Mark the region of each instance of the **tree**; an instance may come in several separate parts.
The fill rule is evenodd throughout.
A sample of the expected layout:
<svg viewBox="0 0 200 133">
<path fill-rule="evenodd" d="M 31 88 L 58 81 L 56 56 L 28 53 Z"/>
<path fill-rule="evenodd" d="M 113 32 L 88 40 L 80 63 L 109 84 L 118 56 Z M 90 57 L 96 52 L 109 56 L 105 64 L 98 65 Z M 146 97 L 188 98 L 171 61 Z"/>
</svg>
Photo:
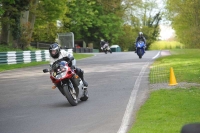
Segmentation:
<svg viewBox="0 0 200 133">
<path fill-rule="evenodd" d="M 10 20 L 9 16 L 11 11 L 13 10 L 11 5 L 15 3 L 15 1 L 13 0 L 3 0 L 0 2 L 1 6 L 0 10 L 1 12 L 1 28 L 2 26 L 1 35 L 1 41 L 3 44 L 7 44 L 9 41 L 9 36 L 10 30 L 9 32 L 10 26 L 10 22 L 9 18 Z"/>
<path fill-rule="evenodd" d="M 188 48 L 191 48 L 200 47 L 199 38 L 200 40 L 200 8 L 199 10 L 200 5 L 200 1 L 198 0 L 192 0 L 194 1 L 186 0 L 167 0 L 167 4 L 166 8 L 168 12 L 168 18 L 172 21 L 172 25 L 176 32 L 177 37 L 180 42 L 186 44 L 184 45 Z"/>
<path fill-rule="evenodd" d="M 38 3 L 37 10 L 34 12 L 33 13 L 36 18 L 34 27 L 33 38 L 34 41 L 53 42 L 55 41 L 56 37 L 56 33 L 60 31 L 58 24 L 57 26 L 57 21 L 59 20 L 61 21 L 66 19 L 64 15 L 68 12 L 68 8 L 66 4 L 68 0 L 61 0 L 57 1 L 53 0 L 42 0 Z"/>
<path fill-rule="evenodd" d="M 21 13 L 28 10 L 28 5 L 29 7 L 30 0 L 1 0 L 2 8 L 3 13 L 1 17 L 2 30 L 1 35 L 1 42 L 7 44 L 11 42 L 13 43 L 13 46 L 17 48 L 20 47 L 24 47 L 20 45 L 21 33 L 22 35 L 21 28 L 21 18 L 22 14 Z"/>
<path fill-rule="evenodd" d="M 31 38 L 32 41 L 32 36 L 34 29 L 34 27 L 36 19 L 37 9 L 39 1 L 40 0 L 32 0 L 30 4 L 29 12 L 29 16 L 28 20 L 29 22 L 31 31 L 30 32 L 28 36 L 30 38 Z"/>
<path fill-rule="evenodd" d="M 134 31 L 137 30 L 130 25 L 127 24 L 123 25 L 123 33 L 125 33 L 120 36 L 119 37 L 118 45 L 119 43 L 122 50 L 123 51 L 130 51 L 134 50 L 135 46 L 134 48 L 134 43 L 135 39 L 134 36 L 137 36 L 137 33 Z"/>
<path fill-rule="evenodd" d="M 147 40 L 147 49 L 151 44 L 151 43 L 155 41 L 159 35 L 159 25 L 158 27 L 162 15 L 160 11 L 159 11 L 155 1 L 154 0 L 142 1 L 142 3 L 141 3 L 137 1 L 137 5 L 135 5 L 135 7 L 128 7 L 131 9 L 126 11 L 129 11 L 125 13 L 130 16 L 126 18 L 126 24 L 128 24 L 132 26 L 132 32 L 134 33 L 130 33 L 128 34 L 132 34 L 131 38 L 126 38 L 133 42 L 129 43 L 127 43 L 124 41 L 123 47 L 127 49 L 132 50 L 133 46 L 134 46 L 134 42 L 140 31 L 142 31 L 143 32 L 145 37 Z M 123 40 L 123 36 L 119 39 L 122 40 Z M 138 8 L 135 8 L 136 6 Z M 124 31 L 127 32 L 127 31 L 128 30 Z M 132 47 L 130 45 L 131 43 Z M 155 10 L 156 9 L 158 10 Z M 127 28 L 127 25 L 126 26 Z M 127 36 L 127 33 L 126 34 Z M 133 38 L 135 39 L 132 39 Z"/>
<path fill-rule="evenodd" d="M 69 30 L 75 34 L 75 39 L 82 39 L 86 41 L 87 42 L 94 42 L 99 43 L 100 39 L 102 38 L 109 41 L 110 42 L 116 42 L 116 41 L 121 33 L 122 19 L 119 12 L 120 10 L 119 4 L 120 3 L 116 4 L 117 0 L 112 0 L 112 4 L 109 0 L 109 4 L 107 3 L 103 3 L 106 1 L 98 1 L 94 0 L 86 1 L 73 0 L 67 4 L 69 8 L 69 13 L 65 15 L 70 18 L 70 22 L 68 22 L 64 23 L 64 26 L 69 29 Z M 110 5 L 110 8 L 107 8 L 107 5 Z M 117 1 L 120 2 L 119 0 Z"/>
</svg>

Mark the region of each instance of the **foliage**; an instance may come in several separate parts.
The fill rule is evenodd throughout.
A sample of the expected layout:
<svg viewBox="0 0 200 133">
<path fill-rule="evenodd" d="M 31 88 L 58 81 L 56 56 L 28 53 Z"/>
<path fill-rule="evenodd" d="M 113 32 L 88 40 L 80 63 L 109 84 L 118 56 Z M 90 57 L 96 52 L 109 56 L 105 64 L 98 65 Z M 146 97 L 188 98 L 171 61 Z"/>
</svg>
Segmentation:
<svg viewBox="0 0 200 133">
<path fill-rule="evenodd" d="M 167 0 L 167 7 L 166 7 L 168 11 L 168 18 L 172 21 L 172 25 L 176 32 L 176 34 L 178 38 L 181 43 L 184 43 L 187 48 L 195 48 L 200 47 L 199 38 L 200 40 L 200 7 L 200 1 L 198 0 L 192 0 L 194 1 L 188 0 Z"/>
<path fill-rule="evenodd" d="M 44 42 L 53 42 L 55 41 L 57 28 L 56 24 L 54 22 L 50 22 L 44 25 L 40 25 L 36 27 L 35 28 L 33 34 L 33 41 Z"/>
<path fill-rule="evenodd" d="M 148 40 L 148 44 L 152 43 L 156 38 L 159 32 L 157 26 L 157 25 L 160 20 L 161 13 L 148 16 L 147 13 L 151 11 L 152 7 L 149 3 L 138 0 L 89 0 L 84 1 L 76 0 L 61 0 L 57 1 L 53 0 L 2 0 L 0 4 L 4 5 L 0 9 L 0 14 L 3 13 L 1 21 L 2 27 L 2 31 L 1 41 L 7 43 L 7 44 L 12 43 L 19 48 L 24 48 L 29 46 L 29 41 L 54 42 L 56 37 L 57 33 L 73 32 L 75 36 L 75 40 L 83 40 L 87 43 L 93 42 L 95 48 L 95 46 L 99 47 L 99 42 L 101 38 L 105 39 L 111 44 L 117 44 L 121 46 L 125 50 L 131 50 L 134 39 L 137 37 L 137 34 L 140 30 L 140 26 L 143 26 L 142 30 L 144 31 L 145 36 Z M 28 18 L 28 22 L 22 22 L 23 18 L 23 13 L 28 13 L 25 11 L 29 11 Z M 8 31 L 10 28 L 12 32 L 12 38 L 9 39 L 10 35 Z M 128 35 L 126 37 L 123 35 Z"/>
<path fill-rule="evenodd" d="M 33 39 L 35 41 L 50 42 L 54 42 L 58 31 L 59 32 L 63 29 L 59 29 L 58 25 L 57 24 L 57 20 L 63 20 L 67 18 L 65 18 L 65 14 L 68 10 L 68 8 L 66 5 L 67 0 L 61 0 L 57 1 L 53 0 L 44 0 L 40 1 L 37 7 L 37 9 L 35 13 L 36 15 L 36 20 L 34 28 Z"/>
<path fill-rule="evenodd" d="M 30 0 L 2 0 L 1 3 L 1 11 L 2 9 L 1 19 L 2 33 L 1 31 L 2 42 L 8 45 L 9 41 L 9 40 L 7 38 L 11 37 L 12 39 L 10 42 L 12 42 L 14 47 L 17 48 L 21 48 L 21 46 L 19 45 L 21 42 L 20 38 L 22 37 L 21 20 L 21 13 L 28 10 L 28 5 L 29 7 Z M 12 31 L 11 32 L 11 35 L 9 34 L 8 30 Z"/>
<path fill-rule="evenodd" d="M 10 45 L 8 45 L 0 44 L 0 52 L 13 51 L 21 51 L 21 49 L 18 49 L 14 48 Z"/>
<path fill-rule="evenodd" d="M 116 14 L 115 13 L 118 7 L 119 6 L 115 7 L 113 1 L 110 3 L 110 7 L 114 7 L 112 8 L 105 8 L 107 7 L 104 2 L 100 1 L 91 0 L 89 1 L 83 1 L 73 0 L 67 4 L 69 7 L 70 12 L 66 15 L 70 18 L 70 22 L 64 24 L 66 27 L 70 29 L 70 31 L 74 32 L 76 40 L 77 39 L 82 39 L 86 41 L 87 42 L 99 42 L 101 38 L 107 40 L 112 43 L 117 41 L 118 37 L 121 33 L 121 27 L 122 21 L 121 17 Z M 112 9 L 112 11 L 108 11 L 108 10 Z M 118 5 L 119 3 L 121 1 L 118 1 Z"/>
<path fill-rule="evenodd" d="M 147 41 L 147 48 L 155 41 L 156 41 L 158 36 L 159 36 L 160 31 L 158 26 L 162 16 L 162 14 L 161 12 L 156 10 L 154 12 L 154 9 L 158 9 L 157 4 L 152 0 L 148 1 L 144 1 L 141 6 L 142 7 L 137 10 L 139 10 L 137 15 L 133 15 L 131 23 L 134 28 L 136 29 L 135 31 L 137 32 L 142 31 Z M 156 12 L 158 13 L 155 13 Z"/>
<path fill-rule="evenodd" d="M 123 51 L 128 51 L 133 50 L 131 51 L 135 50 L 134 44 L 135 38 L 137 35 L 137 33 L 136 33 L 134 28 L 132 26 L 125 24 L 123 27 L 123 32 L 124 34 L 119 37 L 119 43 L 122 50 Z"/>
<path fill-rule="evenodd" d="M 6 9 L 4 5 L 3 7 L 3 3 L 5 3 L 14 4 L 15 2 L 15 0 L 1 0 L 0 3 L 0 16 L 1 16 L 5 13 Z"/>
<path fill-rule="evenodd" d="M 136 0 L 131 2 L 129 1 L 125 1 L 130 3 L 132 4 L 133 3 L 135 4 L 131 6 L 127 6 L 123 5 L 126 14 L 123 17 L 124 21 L 125 19 L 125 25 L 124 23 L 123 30 L 124 34 L 123 35 L 119 37 L 119 44 L 122 48 L 124 50 L 134 50 L 134 48 L 135 42 L 139 32 L 142 31 L 147 41 L 147 48 L 156 40 L 159 35 L 159 28 L 158 26 L 161 19 L 162 14 L 156 10 L 155 12 L 154 9 L 158 9 L 158 8 L 155 2 L 151 0 L 152 1 L 136 1 Z M 159 13 L 154 13 L 157 12 Z M 130 29 L 127 28 L 129 27 Z"/>
<path fill-rule="evenodd" d="M 13 39 L 15 40 L 19 39 L 21 37 L 20 20 L 21 11 L 23 11 L 27 10 L 30 0 L 20 0 L 10 1 L 4 0 L 6 1 L 2 1 L 4 11 L 3 18 L 6 17 L 4 18 L 10 19 L 10 21 L 6 21 L 7 22 L 11 22 L 10 23 Z M 1 20 L 3 21 L 1 22 L 5 22 L 5 21 Z"/>
<path fill-rule="evenodd" d="M 30 24 L 31 23 L 25 23 L 27 24 L 23 24 L 21 28 L 21 31 L 20 44 L 23 51 L 25 47 L 26 49 L 29 45 L 31 41 L 31 39 L 29 35 L 31 31 Z"/>
<path fill-rule="evenodd" d="M 8 45 L 0 44 L 0 52 L 14 51 L 22 51 L 22 49 L 16 48 L 18 49 L 14 48 L 11 44 Z M 24 49 L 24 50 L 28 50 L 32 51 L 39 50 L 33 47 L 29 46 L 25 48 Z"/>
</svg>

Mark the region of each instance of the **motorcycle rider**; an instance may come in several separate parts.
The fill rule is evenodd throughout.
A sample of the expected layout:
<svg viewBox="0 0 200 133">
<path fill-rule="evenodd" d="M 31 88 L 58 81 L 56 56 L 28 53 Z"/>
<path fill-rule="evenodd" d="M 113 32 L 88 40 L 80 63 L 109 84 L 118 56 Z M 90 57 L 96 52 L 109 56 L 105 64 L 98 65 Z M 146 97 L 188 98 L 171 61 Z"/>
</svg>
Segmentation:
<svg viewBox="0 0 200 133">
<path fill-rule="evenodd" d="M 50 65 L 51 65 L 55 62 L 59 60 L 64 60 L 70 63 L 68 64 L 71 69 L 75 70 L 76 74 L 81 78 L 85 87 L 86 90 L 88 86 L 88 84 L 84 79 L 84 71 L 79 68 L 78 69 L 75 65 L 74 57 L 72 56 L 67 52 L 63 49 L 60 49 L 60 46 L 56 43 L 52 43 L 54 44 L 51 44 L 49 48 L 50 60 Z"/>
<path fill-rule="evenodd" d="M 142 32 L 139 32 L 137 39 L 136 37 L 135 46 L 135 54 L 137 51 L 137 47 L 136 46 L 137 42 L 142 41 L 143 41 L 145 45 L 144 50 L 144 54 L 145 52 L 146 45 L 146 41 L 145 37 L 144 37 Z"/>
<path fill-rule="evenodd" d="M 103 40 L 105 39 L 101 39 L 100 44 L 101 50 L 103 50 L 103 48 L 106 43 L 107 42 Z"/>
</svg>

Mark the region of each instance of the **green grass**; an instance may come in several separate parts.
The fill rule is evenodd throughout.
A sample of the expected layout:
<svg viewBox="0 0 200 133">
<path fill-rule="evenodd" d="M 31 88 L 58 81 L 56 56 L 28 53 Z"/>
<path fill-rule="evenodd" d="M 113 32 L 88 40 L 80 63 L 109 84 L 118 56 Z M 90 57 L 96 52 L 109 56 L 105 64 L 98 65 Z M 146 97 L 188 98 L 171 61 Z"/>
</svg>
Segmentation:
<svg viewBox="0 0 200 133">
<path fill-rule="evenodd" d="M 0 65 L 0 72 L 6 71 L 7 70 L 11 70 L 19 68 L 23 68 L 28 67 L 42 65 L 50 63 L 48 61 L 44 61 L 42 62 L 35 62 L 27 63 L 13 64 L 8 65 L 6 64 Z"/>
<path fill-rule="evenodd" d="M 174 71 L 174 72 L 177 82 L 187 82 L 200 83 L 200 49 L 178 49 L 174 50 L 170 50 L 172 54 L 172 55 L 159 58 L 160 59 L 157 59 L 151 67 L 150 76 L 150 83 L 158 83 L 165 82 L 169 81 L 170 72 L 170 68 L 172 67 Z"/>
<path fill-rule="evenodd" d="M 74 57 L 74 58 L 78 60 L 78 59 L 82 59 L 94 56 L 94 54 L 85 54 L 77 53 L 73 53 Z"/>
<path fill-rule="evenodd" d="M 43 61 L 41 62 L 35 62 L 27 63 L 13 64 L 9 65 L 5 64 L 6 65 L 0 65 L 0 72 L 4 71 L 9 70 L 20 68 L 30 67 L 33 66 L 37 66 L 47 64 L 48 66 L 49 62 L 50 61 Z M 86 54 L 72 53 L 74 54 L 74 58 L 77 60 L 90 57 L 94 55 L 92 54 Z"/>
<path fill-rule="evenodd" d="M 150 50 L 157 50 L 172 49 L 179 49 L 184 48 L 184 45 L 178 42 L 174 41 L 157 41 L 153 43 L 150 45 L 149 51 Z"/>
<path fill-rule="evenodd" d="M 163 90 L 153 91 L 150 95 L 150 97 L 146 102 L 141 108 L 139 112 L 137 114 L 136 121 L 134 125 L 129 132 L 130 133 L 180 133 L 180 130 L 183 125 L 189 123 L 196 122 L 200 122 L 200 88 L 196 88 L 184 89 L 178 88 L 176 89 L 171 90 L 167 90 L 161 89 Z"/>
<path fill-rule="evenodd" d="M 128 133 L 179 133 L 183 125 L 189 123 L 200 122 L 200 87 L 192 87 L 185 89 L 181 88 L 171 89 L 166 89 L 164 88 L 160 90 L 150 92 L 150 97 L 137 113 L 136 116 L 136 120 L 134 124 Z M 175 50 L 170 50 L 172 54 L 171 56 L 167 56 L 159 58 L 152 64 L 149 77 L 150 83 L 159 83 L 159 81 L 164 83 L 169 81 L 170 69 L 172 66 L 177 82 L 183 82 L 200 83 L 200 49 L 177 49 Z"/>
</svg>

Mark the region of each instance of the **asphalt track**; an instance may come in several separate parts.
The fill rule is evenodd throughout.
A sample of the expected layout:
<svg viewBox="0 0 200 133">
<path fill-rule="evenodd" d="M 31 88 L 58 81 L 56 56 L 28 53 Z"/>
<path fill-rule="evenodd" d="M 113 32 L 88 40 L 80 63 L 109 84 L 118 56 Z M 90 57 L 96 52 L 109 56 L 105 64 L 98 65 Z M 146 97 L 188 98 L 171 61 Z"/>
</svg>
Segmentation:
<svg viewBox="0 0 200 133">
<path fill-rule="evenodd" d="M 80 101 L 78 105 L 72 107 L 61 93 L 57 89 L 53 90 L 51 88 L 52 84 L 49 78 L 49 74 L 42 73 L 42 69 L 48 67 L 48 65 L 39 66 L 13 70 L 0 73 L 0 133 L 78 133 L 125 133 L 131 126 L 134 121 L 135 113 L 140 106 L 145 101 L 148 96 L 148 81 L 149 67 L 155 58 L 159 56 L 159 51 L 147 51 L 143 58 L 139 59 L 137 55 L 133 52 L 118 52 L 110 54 L 98 53 L 93 57 L 80 60 L 77 61 L 77 67 L 79 67 L 85 71 L 85 78 L 89 84 L 89 99 L 85 102 Z"/>
</svg>

